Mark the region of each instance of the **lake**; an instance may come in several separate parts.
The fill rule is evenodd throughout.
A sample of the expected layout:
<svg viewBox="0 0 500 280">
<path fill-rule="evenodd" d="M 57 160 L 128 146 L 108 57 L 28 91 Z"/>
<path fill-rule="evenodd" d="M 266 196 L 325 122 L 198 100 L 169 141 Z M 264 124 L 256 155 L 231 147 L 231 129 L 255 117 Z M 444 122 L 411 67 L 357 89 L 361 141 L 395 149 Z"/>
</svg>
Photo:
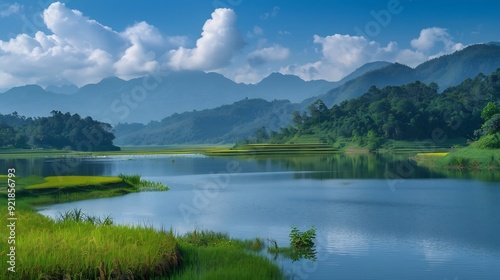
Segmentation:
<svg viewBox="0 0 500 280">
<path fill-rule="evenodd" d="M 462 173 L 457 171 L 439 172 L 416 167 L 407 155 L 338 154 L 330 155 L 236 158 L 232 157 L 214 158 L 197 155 L 116 156 L 110 157 L 0 160 L 0 169 L 16 166 L 18 175 L 94 175 L 141 174 L 144 179 L 160 181 L 170 187 L 171 191 L 135 193 L 119 197 L 90 200 L 47 206 L 40 209 L 41 213 L 52 217 L 64 211 L 80 207 L 86 214 L 111 215 L 116 223 L 146 225 L 173 230 L 180 234 L 197 229 L 205 229 L 228 232 L 232 237 L 274 239 L 282 246 L 288 245 L 291 225 L 305 231 L 313 225 L 317 230 L 316 248 L 318 253 L 316 263 L 305 260 L 294 262 L 278 258 L 277 263 L 295 279 L 439 279 L 443 280 L 482 279 L 500 279 L 500 176 L 493 172 Z"/>
</svg>

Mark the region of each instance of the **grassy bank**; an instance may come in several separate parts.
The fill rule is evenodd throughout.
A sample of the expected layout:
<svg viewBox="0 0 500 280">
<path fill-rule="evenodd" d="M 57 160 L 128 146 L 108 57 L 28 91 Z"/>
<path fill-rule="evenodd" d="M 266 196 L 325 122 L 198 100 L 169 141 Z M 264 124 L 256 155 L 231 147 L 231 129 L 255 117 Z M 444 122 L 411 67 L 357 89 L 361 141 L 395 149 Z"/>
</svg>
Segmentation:
<svg viewBox="0 0 500 280">
<path fill-rule="evenodd" d="M 500 149 L 482 149 L 478 148 L 473 145 L 469 146 L 464 148 L 453 149 L 448 153 L 421 153 L 416 155 L 415 158 L 418 164 L 432 168 L 443 168 L 450 169 L 479 171 L 484 170 L 500 170 Z"/>
<path fill-rule="evenodd" d="M 172 274 L 182 261 L 178 244 L 172 233 L 146 228 L 123 226 L 102 225 L 86 221 L 67 220 L 63 221 L 55 221 L 27 209 L 16 212 L 17 219 L 16 236 L 16 271 L 12 279 L 148 279 L 148 277 Z M 6 245 L 1 247 L 0 254 L 5 257 L 9 252 Z M 7 263 L 3 261 L 0 268 L 4 274 L 7 270 Z M 2 243 L 7 245 L 7 240 L 3 238 Z M 130 278 L 117 278 L 124 275 Z"/>
<path fill-rule="evenodd" d="M 20 198 L 20 203 L 25 203 L 33 205 L 39 205 L 59 203 L 88 199 L 117 196 L 129 193 L 141 191 L 139 187 L 126 182 L 122 178 L 116 177 L 86 176 L 51 176 L 47 177 L 31 176 L 26 177 L 16 177 L 16 197 Z M 1 189 L 0 194 L 6 196 L 6 180 L 3 180 L 0 185 L 5 187 Z"/>
<path fill-rule="evenodd" d="M 250 240 L 231 239 L 227 234 L 208 231 L 196 231 L 188 233 L 178 238 L 184 263 L 182 270 L 171 278 L 176 280 L 207 279 L 284 279 L 284 276 L 277 266 L 264 257 L 257 255 L 264 247 L 263 243 L 260 239 Z"/>
<path fill-rule="evenodd" d="M 67 194 L 65 201 L 70 201 L 91 198 L 97 195 L 102 196 L 116 195 L 115 191 L 127 186 L 126 190 L 139 191 L 141 183 L 149 186 L 145 190 L 158 187 L 156 183 L 140 180 L 140 175 L 127 176 L 123 175 L 119 177 L 96 177 L 74 176 L 54 178 L 29 177 L 16 179 L 19 183 L 16 187 L 16 237 L 15 250 L 16 260 L 15 275 L 8 272 L 7 256 L 10 252 L 10 246 L 0 246 L 0 255 L 6 258 L 0 264 L 1 273 L 0 279 L 283 279 L 281 272 L 272 262 L 252 251 L 249 245 L 254 243 L 231 239 L 225 234 L 205 233 L 194 233 L 183 236 L 175 236 L 172 231 L 159 230 L 144 226 L 140 227 L 113 225 L 110 217 L 89 217 L 77 210 L 62 214 L 60 219 L 53 220 L 35 212 L 32 206 L 56 202 L 54 196 L 60 203 L 61 191 Z M 9 233 L 7 227 L 1 227 L 1 244 L 8 244 Z M 7 197 L 4 191 L 0 196 L 0 207 L 7 210 Z M 7 176 L 0 175 L 0 187 L 6 190 Z M 3 211 L 2 218 L 6 222 L 9 214 Z M 46 193 L 47 189 L 60 194 Z M 109 188 L 104 191 L 98 188 Z M 92 184 L 85 187 L 85 183 Z M 32 192 L 45 192 L 36 194 Z"/>
<path fill-rule="evenodd" d="M 336 153 L 340 152 L 339 150 L 332 147 L 331 145 L 318 143 L 312 143 L 310 144 L 247 144 L 237 145 L 230 149 L 219 149 L 207 150 L 204 154 L 211 156 L 247 156 L 270 155 L 283 155 L 306 154 L 313 154 Z"/>
</svg>

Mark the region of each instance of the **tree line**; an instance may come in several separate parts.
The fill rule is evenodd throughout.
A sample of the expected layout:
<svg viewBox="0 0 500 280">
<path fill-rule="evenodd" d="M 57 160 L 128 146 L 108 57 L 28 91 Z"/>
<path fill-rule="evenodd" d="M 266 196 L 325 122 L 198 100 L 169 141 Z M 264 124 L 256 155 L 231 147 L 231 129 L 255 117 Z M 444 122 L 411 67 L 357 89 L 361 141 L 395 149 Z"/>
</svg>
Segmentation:
<svg viewBox="0 0 500 280">
<path fill-rule="evenodd" d="M 83 118 L 76 114 L 64 113 L 53 110 L 50 117 L 40 117 L 34 118 L 21 116 L 16 112 L 6 115 L 0 114 L 0 147 L 25 148 L 44 148 L 67 149 L 82 151 L 92 151 L 119 150 L 120 148 L 113 145 L 114 135 L 113 129 L 110 124 L 104 123 L 94 120 L 90 117 Z"/>
</svg>

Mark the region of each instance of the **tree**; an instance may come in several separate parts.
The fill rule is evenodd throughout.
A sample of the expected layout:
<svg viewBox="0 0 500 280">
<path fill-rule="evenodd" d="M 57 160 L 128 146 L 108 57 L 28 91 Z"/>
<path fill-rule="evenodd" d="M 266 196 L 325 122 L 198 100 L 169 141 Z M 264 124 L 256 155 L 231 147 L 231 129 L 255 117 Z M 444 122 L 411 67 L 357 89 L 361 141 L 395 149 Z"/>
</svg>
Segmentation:
<svg viewBox="0 0 500 280">
<path fill-rule="evenodd" d="M 485 122 L 482 127 L 483 133 L 483 135 L 491 135 L 496 133 L 500 133 L 500 113 L 494 115 Z"/>
<path fill-rule="evenodd" d="M 299 111 L 293 111 L 292 114 L 292 122 L 294 126 L 298 128 L 302 125 L 304 121 Z"/>
<path fill-rule="evenodd" d="M 311 121 L 314 122 L 320 122 L 325 121 L 329 111 L 327 107 L 322 100 L 318 99 L 313 103 L 308 106 L 308 110 L 311 117 Z"/>
<path fill-rule="evenodd" d="M 500 148 L 500 110 L 493 102 L 489 102 L 484 108 L 481 114 L 481 116 L 485 121 L 480 130 L 475 131 L 475 135 L 482 137 L 478 141 L 477 145 L 481 148 Z"/>
<path fill-rule="evenodd" d="M 269 140 L 270 137 L 265 127 L 262 127 L 255 132 L 256 137 L 256 141 L 259 143 L 265 142 Z"/>
<path fill-rule="evenodd" d="M 497 107 L 494 102 L 488 102 L 486 106 L 484 108 L 481 113 L 481 118 L 485 121 L 487 121 L 495 115 L 500 113 L 500 108 Z"/>
<path fill-rule="evenodd" d="M 0 147 L 3 146 L 15 145 L 14 144 L 15 136 L 15 132 L 13 128 L 10 126 L 2 122 L 0 122 Z"/>
<path fill-rule="evenodd" d="M 112 144 L 115 137 L 111 125 L 93 120 L 90 116 L 83 119 L 77 114 L 71 115 L 69 112 L 64 114 L 59 111 L 53 110 L 50 117 L 41 117 L 34 119 L 22 117 L 15 113 L 5 116 L 0 114 L 0 146 L 7 146 L 24 147 L 28 146 L 37 147 L 47 147 L 61 149 L 68 147 L 72 149 L 99 150 L 115 150 L 120 149 Z"/>
</svg>

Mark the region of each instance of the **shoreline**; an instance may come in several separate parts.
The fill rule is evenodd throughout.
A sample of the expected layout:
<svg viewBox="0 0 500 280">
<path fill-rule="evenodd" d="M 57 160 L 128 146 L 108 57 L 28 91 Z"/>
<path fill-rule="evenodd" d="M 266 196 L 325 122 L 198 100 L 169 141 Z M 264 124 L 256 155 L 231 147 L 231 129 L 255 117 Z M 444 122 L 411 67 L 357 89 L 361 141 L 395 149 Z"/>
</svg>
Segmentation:
<svg viewBox="0 0 500 280">
<path fill-rule="evenodd" d="M 97 189 L 93 187 L 80 185 L 66 187 L 73 195 L 64 200 L 54 200 L 53 196 L 42 195 L 22 196 L 23 191 L 30 189 L 28 185 L 20 185 L 17 195 L 16 218 L 20 222 L 16 229 L 18 238 L 23 239 L 16 247 L 16 256 L 39 256 L 35 258 L 18 258 L 15 272 L 9 276 L 18 279 L 37 279 L 44 277 L 66 278 L 67 275 L 92 279 L 131 275 L 140 279 L 152 277 L 156 279 L 189 279 L 196 274 L 198 279 L 205 275 L 218 275 L 222 278 L 234 278 L 240 275 L 252 276 L 252 279 L 284 279 L 284 274 L 275 263 L 257 253 L 264 247 L 254 248 L 255 242 L 259 243 L 264 241 L 234 239 L 225 234 L 205 231 L 199 232 L 199 237 L 190 233 L 180 236 L 175 236 L 172 229 L 167 231 L 145 226 L 113 225 L 111 217 L 90 217 L 76 209 L 72 212 L 60 214 L 59 220 L 49 218 L 37 212 L 36 207 L 56 203 L 114 196 L 128 194 L 112 192 L 128 184 L 127 188 L 135 188 L 124 179 L 121 183 L 114 182 L 100 185 Z M 0 206 L 7 208 L 7 193 L 2 192 Z M 238 265 L 226 260 L 225 255 L 231 255 L 240 260 Z M 8 271 L 7 262 L 1 262 L 0 267 L 4 272 Z M 8 254 L 6 246 L 2 246 L 0 253 L 4 256 Z M 1 187 L 8 176 L 0 175 Z M 207 239 L 204 244 L 197 243 L 198 238 Z M 34 182 L 39 184 L 40 188 L 44 188 L 39 179 Z M 214 261 L 221 269 L 213 269 Z M 100 189 L 112 186 L 103 193 Z M 259 275 L 255 278 L 254 273 L 260 269 Z M 116 181 L 118 177 L 108 177 Z M 93 258 L 96 254 L 102 257 Z M 83 237 L 80 232 L 86 233 Z M 143 244 L 139 246 L 133 244 Z"/>
</svg>

